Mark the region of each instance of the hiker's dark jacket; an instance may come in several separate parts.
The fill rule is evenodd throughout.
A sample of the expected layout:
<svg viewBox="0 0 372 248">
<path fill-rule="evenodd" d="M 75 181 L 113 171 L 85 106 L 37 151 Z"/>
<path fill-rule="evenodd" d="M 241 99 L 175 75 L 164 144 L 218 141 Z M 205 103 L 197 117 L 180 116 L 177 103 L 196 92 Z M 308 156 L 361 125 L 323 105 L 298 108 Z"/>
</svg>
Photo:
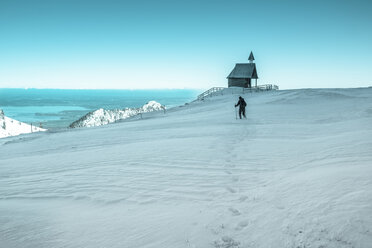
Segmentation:
<svg viewBox="0 0 372 248">
<path fill-rule="evenodd" d="M 238 102 L 235 106 L 235 107 L 239 106 L 240 110 L 241 109 L 245 108 L 247 104 L 246 103 L 244 99 L 242 98 L 240 98 Z"/>
</svg>

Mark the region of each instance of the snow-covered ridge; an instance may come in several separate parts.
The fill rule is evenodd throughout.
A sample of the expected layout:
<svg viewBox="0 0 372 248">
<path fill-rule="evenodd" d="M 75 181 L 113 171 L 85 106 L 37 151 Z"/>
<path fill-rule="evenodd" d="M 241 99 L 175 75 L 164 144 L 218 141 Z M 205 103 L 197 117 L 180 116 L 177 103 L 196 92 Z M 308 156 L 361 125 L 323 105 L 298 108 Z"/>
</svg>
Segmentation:
<svg viewBox="0 0 372 248">
<path fill-rule="evenodd" d="M 46 131 L 46 129 L 45 129 L 27 124 L 13 119 L 5 116 L 5 115 L 2 109 L 0 109 L 0 138 L 1 138 L 23 134 L 35 132 Z"/>
<path fill-rule="evenodd" d="M 85 127 L 91 127 L 104 125 L 115 122 L 119 120 L 125 119 L 138 114 L 143 113 L 157 111 L 166 109 L 165 107 L 159 103 L 155 101 L 151 101 L 139 108 L 130 108 L 111 110 L 106 110 L 102 108 L 94 111 L 90 112 L 78 120 L 74 122 L 70 125 L 70 128 Z"/>
</svg>

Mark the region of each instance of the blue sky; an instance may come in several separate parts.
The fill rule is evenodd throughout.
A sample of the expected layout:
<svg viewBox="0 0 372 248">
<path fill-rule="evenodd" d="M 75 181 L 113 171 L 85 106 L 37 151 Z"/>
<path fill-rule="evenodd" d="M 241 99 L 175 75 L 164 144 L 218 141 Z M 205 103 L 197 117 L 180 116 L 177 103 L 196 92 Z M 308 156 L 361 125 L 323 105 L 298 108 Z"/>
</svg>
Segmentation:
<svg viewBox="0 0 372 248">
<path fill-rule="evenodd" d="M 91 0 L 0 0 L 0 87 L 69 88 L 109 88 L 113 89 L 144 88 L 204 88 L 227 85 L 226 77 L 237 63 L 246 62 L 251 49 L 255 55 L 259 77 L 258 84 L 271 83 L 277 84 L 282 88 L 339 87 L 359 87 L 372 85 L 372 1 L 367 0 L 311 1 L 218 0 L 158 1 L 139 0 L 135 1 Z"/>
</svg>

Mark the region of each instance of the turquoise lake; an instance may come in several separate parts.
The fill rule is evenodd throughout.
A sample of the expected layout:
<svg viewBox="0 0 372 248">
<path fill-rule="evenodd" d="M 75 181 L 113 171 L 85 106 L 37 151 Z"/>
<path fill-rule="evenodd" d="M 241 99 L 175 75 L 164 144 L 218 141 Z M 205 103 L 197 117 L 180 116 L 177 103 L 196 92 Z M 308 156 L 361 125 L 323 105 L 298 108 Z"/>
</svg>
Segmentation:
<svg viewBox="0 0 372 248">
<path fill-rule="evenodd" d="M 197 95 L 201 93 L 201 90 L 138 90 L 72 90 L 50 89 L 0 89 L 0 109 L 3 109 L 6 116 L 20 121 L 37 125 L 41 123 L 43 127 L 52 129 L 65 128 L 74 121 L 91 111 L 101 108 L 108 109 L 119 109 L 140 107 L 152 100 L 156 101 L 169 108 L 181 105 L 196 99 Z"/>
</svg>

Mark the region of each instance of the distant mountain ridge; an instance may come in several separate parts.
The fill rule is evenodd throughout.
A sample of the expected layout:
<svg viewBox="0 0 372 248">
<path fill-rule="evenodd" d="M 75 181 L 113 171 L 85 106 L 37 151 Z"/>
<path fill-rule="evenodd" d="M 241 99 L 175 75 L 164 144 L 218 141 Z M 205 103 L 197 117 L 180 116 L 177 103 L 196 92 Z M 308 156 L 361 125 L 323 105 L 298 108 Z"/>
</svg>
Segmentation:
<svg viewBox="0 0 372 248">
<path fill-rule="evenodd" d="M 16 136 L 22 134 L 30 133 L 34 132 L 47 131 L 47 129 L 45 129 L 38 127 L 30 125 L 26 123 L 15 120 L 5 116 L 4 112 L 1 108 L 0 111 L 0 138 L 3 138 L 11 136 Z"/>
<path fill-rule="evenodd" d="M 159 103 L 155 101 L 151 101 L 139 108 L 130 108 L 111 110 L 106 110 L 102 108 L 88 113 L 76 121 L 70 124 L 69 128 L 91 127 L 104 125 L 115 122 L 119 120 L 125 119 L 138 114 L 155 111 L 164 110 L 166 106 L 164 106 Z"/>
</svg>

